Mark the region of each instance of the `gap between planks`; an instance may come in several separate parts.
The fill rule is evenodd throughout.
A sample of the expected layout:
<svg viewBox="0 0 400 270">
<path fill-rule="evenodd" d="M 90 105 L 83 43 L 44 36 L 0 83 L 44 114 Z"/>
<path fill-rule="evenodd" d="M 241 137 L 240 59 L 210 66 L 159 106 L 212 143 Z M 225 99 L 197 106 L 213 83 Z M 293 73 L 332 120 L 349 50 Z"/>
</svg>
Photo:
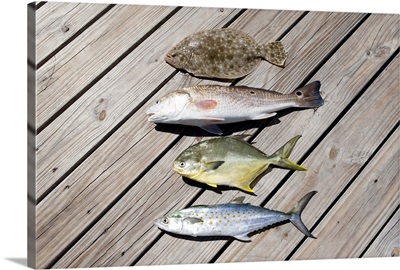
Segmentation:
<svg viewBox="0 0 400 270">
<path fill-rule="evenodd" d="M 129 254 L 128 253 L 125 249 L 124 254 L 125 254 L 123 258 L 127 258 L 125 257 Z M 97 229 L 94 229 L 92 230 L 94 234 L 95 231 L 99 231 L 98 230 L 97 225 L 96 227 Z M 67 254 L 66 253 L 65 259 L 67 259 L 67 257 L 71 256 Z M 59 266 L 58 267 L 62 265 L 63 264 L 58 264 L 55 266 Z M 130 252 L 131 256 L 130 254 L 129 257 L 132 257 L 132 252 L 131 254 Z M 131 196 L 128 197 L 131 198 L 132 198 L 132 194 Z M 78 266 L 80 265 L 75 265 L 74 263 L 74 266 Z M 86 251 L 90 253 L 92 252 L 88 251 Z M 114 255 L 117 256 L 117 254 Z M 77 263 L 79 261 L 78 259 Z M 119 206 L 118 208 L 120 208 Z M 114 260 L 113 258 L 112 260 Z"/>
<path fill-rule="evenodd" d="M 154 128 L 155 127 L 151 127 L 152 131 Z M 162 94 L 161 92 L 160 94 Z"/>
</svg>

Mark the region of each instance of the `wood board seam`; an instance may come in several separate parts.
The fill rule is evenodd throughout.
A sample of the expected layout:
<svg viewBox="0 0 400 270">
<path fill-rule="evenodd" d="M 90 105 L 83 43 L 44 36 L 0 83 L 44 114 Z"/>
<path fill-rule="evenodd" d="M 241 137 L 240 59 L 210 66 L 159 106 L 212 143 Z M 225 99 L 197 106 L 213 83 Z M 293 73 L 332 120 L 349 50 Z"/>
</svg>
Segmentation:
<svg viewBox="0 0 400 270">
<path fill-rule="evenodd" d="M 336 204 L 343 196 L 349 188 L 370 163 L 379 152 L 383 148 L 385 144 L 395 132 L 399 125 L 399 121 L 384 138 L 371 155 L 349 181 L 332 202 L 326 209 L 312 226 L 310 226 L 310 231 L 311 233 L 324 219 L 328 214 L 331 210 Z M 284 260 L 290 260 L 291 258 L 297 251 L 307 239 L 307 237 L 303 237 L 291 252 Z"/>
<path fill-rule="evenodd" d="M 106 7 L 87 23 L 83 26 L 73 35 L 65 41 L 62 43 L 39 62 L 36 66 L 37 70 L 39 69 L 48 61 L 75 39 L 81 34 L 85 31 L 98 20 L 111 10 L 116 4 L 111 4 Z"/>
</svg>

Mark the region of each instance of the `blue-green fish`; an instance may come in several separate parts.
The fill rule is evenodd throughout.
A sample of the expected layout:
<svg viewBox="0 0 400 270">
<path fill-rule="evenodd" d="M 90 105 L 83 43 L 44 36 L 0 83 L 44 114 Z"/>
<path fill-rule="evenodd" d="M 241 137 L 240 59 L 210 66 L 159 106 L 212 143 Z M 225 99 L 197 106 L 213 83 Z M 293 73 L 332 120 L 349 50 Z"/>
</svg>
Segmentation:
<svg viewBox="0 0 400 270">
<path fill-rule="evenodd" d="M 313 191 L 305 195 L 292 210 L 286 213 L 248 204 L 243 203 L 244 197 L 240 197 L 227 204 L 193 206 L 182 210 L 175 211 L 155 220 L 155 224 L 158 228 L 171 233 L 196 237 L 201 236 L 230 236 L 242 241 L 251 241 L 248 234 L 282 222 L 289 221 L 304 234 L 308 237 L 315 238 L 303 223 L 300 216 L 303 210 L 310 200 L 317 192 Z"/>
</svg>

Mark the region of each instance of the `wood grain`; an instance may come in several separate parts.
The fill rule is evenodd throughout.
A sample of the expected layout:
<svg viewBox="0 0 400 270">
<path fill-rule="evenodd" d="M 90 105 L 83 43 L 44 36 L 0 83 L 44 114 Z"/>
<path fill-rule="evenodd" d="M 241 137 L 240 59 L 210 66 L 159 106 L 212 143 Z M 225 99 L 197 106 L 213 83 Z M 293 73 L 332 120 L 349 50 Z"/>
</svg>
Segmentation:
<svg viewBox="0 0 400 270">
<path fill-rule="evenodd" d="M 106 134 L 110 131 L 131 112 L 142 106 L 143 100 L 155 90 L 159 84 L 170 77 L 175 70 L 163 61 L 164 55 L 170 46 L 176 42 L 176 37 L 171 34 L 180 28 L 183 33 L 191 33 L 200 27 L 214 27 L 221 26 L 236 14 L 238 10 L 226 10 L 222 12 L 216 9 L 188 8 L 183 10 L 164 24 L 152 35 L 142 43 L 130 54 L 125 58 L 101 80 L 91 88 L 78 100 L 44 130 L 38 136 L 38 149 L 37 153 L 38 161 L 38 177 L 37 184 L 39 197 L 51 186 L 92 148 L 103 139 Z M 200 20 L 198 25 L 193 25 L 186 23 L 193 19 Z"/>
<path fill-rule="evenodd" d="M 48 2 L 48 3 L 36 11 L 36 58 L 33 62 L 38 63 L 45 59 L 52 52 L 76 33 L 85 25 L 94 18 L 107 7 L 107 5 L 101 4 L 75 3 L 65 3 L 61 4 L 56 2 Z"/>
<path fill-rule="evenodd" d="M 400 212 L 398 209 L 395 214 L 386 225 L 363 256 L 363 258 L 374 257 L 400 257 Z"/>
<path fill-rule="evenodd" d="M 130 230 L 132 227 L 126 227 L 125 223 L 120 226 L 112 226 L 112 229 L 107 230 L 107 235 L 97 235 L 97 232 L 105 230 L 102 228 L 107 228 L 114 219 L 108 216 L 104 219 L 96 227 L 87 234 L 85 238 L 72 248 L 70 252 L 65 256 L 54 266 L 59 267 L 64 267 L 67 265 L 72 265 L 76 266 L 83 265 L 89 260 L 97 265 L 108 265 L 112 262 L 106 260 L 112 260 L 114 265 L 120 265 L 129 264 L 135 256 L 138 256 L 143 249 L 149 239 L 154 239 L 158 234 L 151 235 L 147 233 L 148 228 L 141 225 L 135 227 L 127 234 L 123 231 L 124 238 L 116 237 L 118 230 L 125 228 Z M 146 122 L 147 117 L 144 113 L 147 107 L 160 97 L 180 86 L 184 82 L 189 82 L 179 72 L 179 76 L 176 76 L 152 98 L 132 117 L 133 122 L 127 122 L 127 124 L 120 128 L 116 134 L 118 136 L 127 136 L 124 134 L 135 134 L 144 129 L 148 132 L 145 137 L 140 139 L 140 144 L 134 144 L 128 141 L 120 143 L 114 136 L 104 144 L 104 146 L 111 147 L 119 144 L 121 148 L 127 145 L 134 145 L 129 150 L 129 154 L 123 155 L 118 161 L 119 163 L 136 164 L 138 166 L 133 166 L 122 169 L 119 169 L 113 166 L 107 169 L 108 172 L 105 175 L 114 171 L 119 174 L 119 179 L 131 179 L 141 171 L 148 164 L 161 152 L 155 152 L 155 150 L 162 151 L 168 143 L 168 139 L 172 143 L 176 135 L 169 133 L 174 131 L 174 129 L 168 128 L 165 133 L 154 130 L 154 125 Z M 165 179 L 159 176 L 163 173 L 168 175 L 171 171 L 171 162 L 178 153 L 188 146 L 193 143 L 193 138 L 186 138 L 182 147 L 172 153 L 172 155 L 168 155 L 170 161 L 166 162 L 164 158 L 151 169 L 152 174 L 146 174 L 132 189 L 125 197 L 127 201 L 124 200 L 123 204 L 118 203 L 114 209 L 122 209 L 126 203 L 132 203 L 132 197 L 136 197 L 138 192 L 142 194 L 143 190 L 148 190 L 156 179 Z M 69 208 L 69 202 L 65 202 L 60 197 L 58 192 L 64 192 L 63 189 L 64 184 L 68 185 L 69 181 L 74 181 L 79 175 L 74 173 L 73 176 L 67 178 L 60 187 L 56 189 L 57 192 L 50 194 L 52 201 L 58 201 L 55 203 L 43 202 L 45 206 L 50 204 L 61 205 L 58 209 L 63 210 L 63 205 L 68 207 L 67 211 L 58 214 L 58 210 L 51 210 L 60 217 L 55 223 L 63 224 L 70 218 L 67 214 L 72 212 L 77 213 L 82 212 L 82 208 L 77 204 L 73 203 Z M 87 163 L 83 164 L 78 170 L 79 174 L 86 171 L 88 167 L 95 174 L 82 177 L 87 179 L 83 180 L 75 190 L 67 189 L 71 194 L 78 193 L 85 188 L 88 183 L 93 183 L 90 185 L 103 185 L 96 183 L 102 181 L 103 175 L 96 179 L 97 172 L 93 171 L 98 165 L 93 165 L 99 163 L 103 165 L 103 162 L 96 153 L 89 159 L 93 164 L 92 166 Z M 290 25 L 297 19 L 301 12 L 283 12 L 284 14 L 277 16 L 279 11 L 270 12 L 264 12 L 264 17 L 269 17 L 274 18 L 271 25 L 279 24 Z M 107 199 L 103 199 L 104 195 L 99 195 L 96 190 L 94 193 L 83 191 L 82 198 L 90 203 L 93 197 L 95 201 L 100 200 L 99 209 L 104 201 L 107 202 Z M 115 193 L 121 192 L 119 188 L 112 188 L 115 181 L 112 176 L 104 180 L 107 186 L 106 190 L 99 188 L 94 188 L 100 192 Z M 105 254 L 91 251 L 94 250 L 107 249 L 104 245 L 112 245 L 114 249 L 118 248 L 115 253 Z M 138 156 L 137 161 L 129 159 L 132 156 L 137 156 L 137 153 L 141 153 L 145 149 L 149 152 L 149 156 L 144 155 Z M 145 237 L 136 241 L 140 242 L 144 241 L 142 244 L 136 245 L 128 249 L 129 246 L 145 232 Z M 190 193 L 185 192 L 185 197 L 199 191 L 198 187 L 189 186 L 191 191 Z M 174 183 L 180 183 L 187 186 L 181 179 L 174 175 Z M 106 236 L 106 240 L 98 240 L 95 245 L 90 245 L 97 236 L 101 239 Z M 110 235 L 115 241 L 122 240 L 116 243 L 110 243 L 106 241 Z M 145 224 L 152 226 L 152 222 L 153 212 Z M 190 83 L 200 83 L 198 79 L 189 78 Z M 165 188 L 169 189 L 168 185 L 164 185 L 162 190 L 158 191 L 158 194 L 162 194 Z M 51 220 L 50 212 L 50 208 L 48 208 L 43 216 L 50 215 L 49 220 Z M 133 208 L 129 207 L 129 212 L 136 211 L 136 203 Z M 122 217 L 120 222 L 132 222 Z M 125 256 L 120 256 L 121 252 L 118 251 L 123 248 Z M 113 153 L 125 153 L 120 150 Z M 97 212 L 97 207 L 93 210 L 93 214 Z M 165 206 L 159 210 L 164 212 Z M 288 18 L 285 20 L 280 20 L 284 17 Z M 135 137 L 130 138 L 135 142 Z M 187 202 L 190 199 L 186 199 L 183 203 Z M 270 23 L 266 19 L 265 24 Z M 81 205 L 85 205 L 85 202 L 81 202 Z M 146 149 L 153 149 L 151 152 Z M 55 226 L 50 223 L 49 226 Z M 265 15 L 271 14 L 270 17 Z M 182 130 L 181 126 L 178 130 Z M 113 154 L 109 156 L 117 156 Z M 98 229 L 100 225 L 102 229 Z M 118 261 L 114 261 L 118 257 Z M 276 35 L 280 33 L 273 33 Z M 101 155 L 102 152 L 97 153 Z M 122 245 L 125 247 L 120 247 Z"/>
<path fill-rule="evenodd" d="M 310 228 L 319 217 L 336 198 L 372 154 L 398 120 L 398 114 L 393 96 L 397 94 L 393 84 L 387 84 L 382 80 L 370 87 L 345 116 L 303 163 L 311 169 L 302 175 L 294 174 L 271 200 L 269 207 L 281 209 L 287 204 L 288 211 L 295 201 L 288 202 L 288 198 L 299 197 L 299 193 L 303 194 L 311 190 L 317 190 L 319 193 L 307 207 L 307 212 L 304 212 L 303 220 Z M 242 243 L 234 242 L 221 256 L 217 262 L 237 261 L 272 260 L 284 260 L 296 246 L 303 236 L 298 230 L 289 224 L 259 235 L 254 239 L 255 241 L 246 246 Z M 307 239 L 304 243 L 308 245 L 312 239 Z M 264 247 L 274 247 L 266 251 Z M 374 102 L 381 99 L 383 102 Z M 346 87 L 348 92 L 352 89 Z"/>
<path fill-rule="evenodd" d="M 154 36 L 143 42 L 136 52 L 126 58 L 122 67 L 116 67 L 103 83 L 107 84 L 110 78 L 116 77 L 113 81 L 121 87 L 111 88 L 104 87 L 100 92 L 96 86 L 91 95 L 100 95 L 93 100 L 103 100 L 106 105 L 108 115 L 103 123 L 108 121 L 110 125 L 115 125 L 127 110 L 122 106 L 121 102 L 131 102 L 137 105 L 139 110 L 127 123 L 127 128 L 122 127 L 117 135 L 109 138 L 110 143 L 97 150 L 92 159 L 84 163 L 69 177 L 38 205 L 38 265 L 47 265 L 68 243 L 81 232 L 82 227 L 87 226 L 139 175 L 176 138 L 176 134 L 166 133 L 164 138 L 159 138 L 155 141 L 153 135 L 157 133 L 152 123 L 147 122 L 146 108 L 141 103 L 157 86 L 162 80 L 161 75 L 168 77 L 174 69 L 162 62 L 164 52 L 174 41 L 166 42 L 166 37 L 170 31 L 176 27 L 182 30 L 181 34 L 185 35 L 198 29 L 199 25 L 190 25 L 186 22 L 191 19 L 205 22 L 201 27 L 220 27 L 236 14 L 237 10 L 226 10 L 222 12 L 216 9 L 188 8 L 178 12 L 175 17 L 162 26 Z M 138 74 L 149 60 L 143 50 L 152 50 L 161 44 L 165 47 L 158 52 L 155 61 L 151 60 L 153 67 L 159 70 L 150 73 L 150 77 L 142 77 Z M 74 115 L 90 124 L 92 120 L 87 118 L 88 113 Z M 94 130 L 101 135 L 110 126 L 100 127 L 93 126 Z M 81 213 L 80 219 L 71 220 L 71 211 L 77 211 Z M 132 59 L 139 58 L 143 61 L 136 65 L 131 64 Z M 120 166 L 127 166 L 122 171 L 118 168 L 114 171 L 113 164 Z M 74 154 L 85 154 L 83 150 L 77 147 Z M 87 110 L 86 106 L 77 105 L 76 110 Z M 150 132 L 147 143 L 142 139 Z M 88 133 L 79 135 L 84 141 Z M 172 80 L 172 85 L 176 87 L 177 80 Z M 63 157 L 65 162 L 70 162 L 69 157 Z M 124 154 L 133 147 L 133 151 L 126 155 Z M 148 151 L 150 144 L 155 151 Z M 144 70 L 142 76 L 149 76 Z M 82 212 L 86 202 L 88 207 Z M 136 84 L 133 92 L 132 82 Z M 154 98 L 160 98 L 161 93 Z M 123 93 L 129 97 L 122 97 Z M 121 176 L 125 171 L 127 175 Z M 182 25 L 188 26 L 182 29 Z M 153 98 L 150 102 L 156 102 Z M 78 138 L 75 142 L 81 142 Z"/>
<path fill-rule="evenodd" d="M 51 74 L 51 69 L 57 70 L 58 77 L 70 72 L 70 78 L 64 77 L 49 83 L 53 90 L 42 102 L 48 106 L 63 106 L 85 87 L 87 91 L 40 133 L 38 138 L 38 196 L 50 191 L 36 207 L 37 267 L 76 267 L 192 263 L 206 263 L 215 258 L 217 262 L 279 260 L 286 259 L 303 237 L 290 223 L 252 236 L 253 243 L 233 242 L 218 259 L 214 257 L 226 243 L 226 239 L 214 238 L 203 241 L 191 241 L 164 234 L 153 226 L 153 220 L 172 210 L 195 204 L 224 203 L 244 194 L 234 189 L 212 189 L 185 181 L 171 170 L 171 162 L 184 149 L 202 139 L 195 135 L 206 135 L 200 129 L 173 125 L 157 125 L 147 122 L 146 109 L 163 95 L 184 85 L 217 83 L 209 80 L 201 80 L 176 71 L 163 61 L 164 52 L 188 34 L 199 29 L 222 27 L 240 11 L 231 9 L 182 8 L 122 59 L 112 70 L 108 70 L 111 57 L 118 57 L 120 46 L 125 46 L 118 36 L 110 43 L 96 43 L 112 33 L 112 28 L 103 36 L 101 30 L 114 20 L 114 25 L 129 25 L 128 21 L 120 22 L 110 14 L 125 6 L 116 6 L 94 24 L 100 27 L 89 28 L 57 54 L 58 62 L 64 54 L 62 66 L 48 65 L 43 78 Z M 357 25 L 365 18 L 364 14 L 310 12 L 298 22 L 303 12 L 287 11 L 247 10 L 229 26 L 247 31 L 261 44 L 281 37 L 289 53 L 288 65 L 283 69 L 262 61 L 255 71 L 237 83 L 244 85 L 269 88 L 287 94 L 306 79 L 322 81 L 322 94 L 326 102 L 319 110 L 284 111 L 273 119 L 222 126 L 226 134 L 256 134 L 255 146 L 270 154 L 294 135 L 303 134 L 290 159 L 298 160 L 308 153 L 303 165 L 311 169 L 307 172 L 296 172 L 292 174 L 283 169 L 272 169 L 254 186 L 257 196 L 246 196 L 246 201 L 259 205 L 271 194 L 266 206 L 279 210 L 289 210 L 301 196 L 312 189 L 318 189 L 319 193 L 310 203 L 303 215 L 306 226 L 311 227 L 369 158 L 397 120 L 396 100 L 389 97 L 394 94 L 393 80 L 385 80 L 386 76 L 393 78 L 393 64 L 385 70 L 358 100 L 354 100 L 368 82 L 399 46 L 398 30 L 392 27 L 399 19 L 394 15 L 371 15 L 357 30 Z M 387 180 L 396 172 L 383 148 L 363 171 L 366 176 L 375 175 Z M 98 50 L 105 50 L 112 45 L 118 52 L 109 52 L 105 58 L 97 61 L 85 58 L 85 54 L 91 54 L 90 46 L 97 46 Z M 383 209 L 379 229 L 392 212 L 383 203 L 373 199 L 365 202 L 363 210 L 375 204 Z M 369 185 L 358 177 L 338 203 L 345 206 L 355 193 L 357 180 L 361 187 Z M 316 232 L 332 226 L 329 220 L 343 213 L 343 220 L 350 217 L 343 212 L 335 211 L 328 214 L 316 228 Z M 319 243 L 307 239 L 294 256 L 299 256 Z M 108 72 L 95 84 L 91 85 L 92 73 Z M 391 242 L 380 235 L 371 247 L 384 245 L 380 241 Z M 353 243 L 358 248 L 369 243 L 371 238 L 361 238 L 360 243 Z M 323 134 L 327 135 L 314 150 L 314 144 Z M 50 97 L 60 89 L 62 93 L 57 100 Z M 80 70 L 74 70 L 74 64 L 81 63 Z M 343 116 L 342 111 L 352 105 L 351 109 Z M 390 238 L 397 233 L 388 228 Z M 370 190 L 362 193 L 366 196 L 374 193 Z M 384 147 L 393 142 L 394 134 Z M 330 127 L 334 127 L 328 134 L 323 133 Z M 76 49 L 74 58 L 69 52 Z M 344 118 L 336 122 L 338 115 Z M 70 64 L 68 71 L 62 69 Z M 65 83 L 56 88 L 58 82 Z M 135 29 L 125 29 L 126 33 Z M 230 82 L 217 82 L 226 85 Z"/>
<path fill-rule="evenodd" d="M 293 113 L 280 118 L 279 122 L 264 129 L 261 134 L 254 139 L 257 147 L 269 154 L 292 137 L 299 134 L 304 134 L 292 154 L 294 160 L 298 160 L 312 145 L 327 127 L 360 90 L 365 82 L 365 78 L 369 78 L 375 71 L 391 54 L 387 54 L 383 59 L 366 59 L 365 51 L 371 48 L 371 43 L 376 42 L 375 46 L 392 42 L 395 38 L 395 31 L 388 33 L 378 29 L 390 29 L 390 21 L 376 25 L 380 18 L 372 18 L 360 34 L 371 34 L 368 39 L 369 43 L 360 44 L 357 50 L 349 50 L 345 47 L 337 52 L 327 64 L 313 78 L 324 78 L 322 91 L 327 103 L 316 112 L 306 110 Z M 209 262 L 226 241 L 189 241 L 164 235 L 153 248 L 148 251 L 138 263 L 140 265 L 155 264 L 200 263 Z M 279 237 L 265 245 L 260 245 L 257 250 L 251 249 L 260 235 L 256 236 L 251 244 L 246 243 L 239 249 L 232 249 L 227 257 L 217 260 L 218 262 L 235 261 L 255 261 L 276 259 L 273 252 L 269 253 L 264 247 L 272 247 L 275 252 L 282 249 L 282 254 L 290 254 L 283 244 L 293 240 L 289 237 Z M 246 201 L 259 205 L 269 193 L 273 191 L 288 171 L 274 169 L 260 180 L 254 188 L 257 197 L 250 196 L 246 197 Z M 309 191 L 308 188 L 302 188 L 304 172 L 297 172 L 293 175 L 299 175 L 296 179 L 291 179 L 287 181 L 296 187 L 283 199 L 283 204 L 275 205 L 274 209 L 290 208 L 305 192 Z M 210 191 L 206 191 L 194 204 L 200 204 L 225 203 L 242 194 L 238 192 L 234 194 L 226 192 L 219 196 Z M 348 73 L 351 69 L 355 77 L 342 84 L 340 88 L 334 89 Z M 272 231 L 263 232 L 266 238 Z M 371 33 L 371 28 L 374 24 L 376 31 Z M 304 162 L 304 166 L 312 168 L 309 163 Z M 275 248 L 275 243 L 282 243 L 280 247 Z M 331 91 L 335 91 L 335 98 L 331 97 Z M 398 48 L 394 43 L 391 52 Z M 348 47 L 354 47 L 350 39 Z M 242 245 L 236 241 L 232 245 Z M 271 152 L 271 146 L 275 147 Z M 230 255 L 238 257 L 231 258 Z"/>
<path fill-rule="evenodd" d="M 91 83 L 115 61 L 120 57 L 132 46 L 137 42 L 145 37 L 145 35 L 175 9 L 174 7 L 122 5 L 118 5 L 112 9 L 53 57 L 43 66 L 37 71 L 37 126 L 41 126 L 72 99 L 82 91 L 87 85 Z"/>
<path fill-rule="evenodd" d="M 376 234 L 397 207 L 399 202 L 398 199 L 400 195 L 399 182 L 399 174 L 397 161 L 400 151 L 398 147 L 398 129 L 396 133 L 388 141 L 373 160 L 363 171 L 330 211 L 329 213 L 317 227 L 313 233 L 319 237 L 316 241 L 306 241 L 294 255 L 291 259 L 315 259 L 338 258 L 352 258 L 359 257 Z M 383 254 L 375 253 L 375 258 Z"/>
</svg>

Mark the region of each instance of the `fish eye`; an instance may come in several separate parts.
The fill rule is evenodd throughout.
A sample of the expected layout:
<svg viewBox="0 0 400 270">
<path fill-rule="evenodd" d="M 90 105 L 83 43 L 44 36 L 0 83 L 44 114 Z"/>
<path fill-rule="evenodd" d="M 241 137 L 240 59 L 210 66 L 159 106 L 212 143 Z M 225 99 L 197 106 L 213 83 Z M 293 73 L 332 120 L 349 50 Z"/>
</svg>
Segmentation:
<svg viewBox="0 0 400 270">
<path fill-rule="evenodd" d="M 161 221 L 163 222 L 161 223 L 168 224 L 169 221 L 167 217 L 163 217 Z"/>
<path fill-rule="evenodd" d="M 302 92 L 300 91 L 296 91 L 295 94 L 300 97 L 301 95 L 302 97 Z"/>
<path fill-rule="evenodd" d="M 158 100 L 157 99 L 156 104 L 159 104 L 161 102 Z"/>
<path fill-rule="evenodd" d="M 185 162 L 180 162 L 179 165 L 180 167 L 184 167 L 185 166 Z"/>
</svg>

